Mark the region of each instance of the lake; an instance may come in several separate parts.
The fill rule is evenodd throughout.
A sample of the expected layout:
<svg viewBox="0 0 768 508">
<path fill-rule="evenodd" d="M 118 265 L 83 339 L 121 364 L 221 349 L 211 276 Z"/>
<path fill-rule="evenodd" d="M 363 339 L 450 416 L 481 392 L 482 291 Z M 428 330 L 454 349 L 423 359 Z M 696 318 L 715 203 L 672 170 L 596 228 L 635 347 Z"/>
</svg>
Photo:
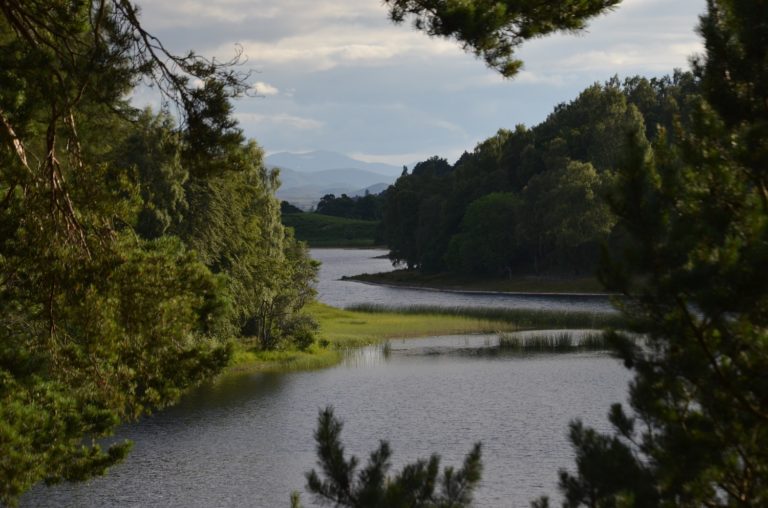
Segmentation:
<svg viewBox="0 0 768 508">
<path fill-rule="evenodd" d="M 368 303 L 382 305 L 422 305 L 450 307 L 492 307 L 599 312 L 612 312 L 613 309 L 607 296 L 533 295 L 524 295 L 442 291 L 383 286 L 338 280 L 343 276 L 390 271 L 393 269 L 391 260 L 381 258 L 387 254 L 387 250 L 321 249 L 312 249 L 312 256 L 323 263 L 318 284 L 318 297 L 323 302 L 333 306 L 342 308 L 360 303 Z"/>
<path fill-rule="evenodd" d="M 522 507 L 541 494 L 556 494 L 557 469 L 572 466 L 574 458 L 566 437 L 568 422 L 577 417 L 601 430 L 608 430 L 606 416 L 611 403 L 625 400 L 629 375 L 617 360 L 604 353 L 542 354 L 510 354 L 498 352 L 496 336 L 453 336 L 392 341 L 389 348 L 373 347 L 352 351 L 342 365 L 321 371 L 233 376 L 188 394 L 178 405 L 120 429 L 118 439 L 132 439 L 136 446 L 126 462 L 112 469 L 108 475 L 85 484 L 36 488 L 21 500 L 24 507 L 271 507 L 288 506 L 291 490 L 304 490 L 304 473 L 315 466 L 313 433 L 319 408 L 331 405 L 346 423 L 342 436 L 347 451 L 364 458 L 384 438 L 392 444 L 395 468 L 436 451 L 443 456 L 443 463 L 458 466 L 475 441 L 483 441 L 484 480 L 476 495 L 477 507 Z M 326 250 L 312 253 L 325 262 L 318 289 L 322 300 L 329 304 L 342 293 L 373 294 L 384 288 L 334 280 L 338 274 L 385 263 L 369 251 Z M 407 304 L 400 289 L 396 300 L 385 303 Z M 432 297 L 453 299 L 433 292 L 414 291 Z M 301 496 L 305 505 L 313 506 L 306 492 Z"/>
</svg>

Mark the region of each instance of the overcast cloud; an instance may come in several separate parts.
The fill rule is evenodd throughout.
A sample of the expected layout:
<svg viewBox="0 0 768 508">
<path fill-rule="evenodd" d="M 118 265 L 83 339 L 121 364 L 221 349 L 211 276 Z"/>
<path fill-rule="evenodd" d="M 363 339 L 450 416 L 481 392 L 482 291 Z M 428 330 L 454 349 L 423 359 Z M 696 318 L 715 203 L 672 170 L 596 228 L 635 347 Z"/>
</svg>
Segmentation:
<svg viewBox="0 0 768 508">
<path fill-rule="evenodd" d="M 560 35 L 530 42 L 519 52 L 526 67 L 514 81 L 505 80 L 451 41 L 429 38 L 406 25 L 394 26 L 388 21 L 386 8 L 376 0 L 136 0 L 143 10 L 143 23 L 175 51 L 192 50 L 222 59 L 233 56 L 237 44 L 242 46 L 251 69 L 256 97 L 239 100 L 236 104 L 237 117 L 248 136 L 256 139 L 268 152 L 323 149 L 337 151 L 367 160 L 406 164 L 437 154 L 452 159 L 501 128 L 510 128 L 519 123 L 530 125 L 541 122 L 557 103 L 572 100 L 586 85 L 618 75 L 660 76 L 688 66 L 688 57 L 702 50 L 700 39 L 694 32 L 698 16 L 705 8 L 705 0 L 625 0 L 617 10 L 594 21 L 586 34 Z"/>
</svg>

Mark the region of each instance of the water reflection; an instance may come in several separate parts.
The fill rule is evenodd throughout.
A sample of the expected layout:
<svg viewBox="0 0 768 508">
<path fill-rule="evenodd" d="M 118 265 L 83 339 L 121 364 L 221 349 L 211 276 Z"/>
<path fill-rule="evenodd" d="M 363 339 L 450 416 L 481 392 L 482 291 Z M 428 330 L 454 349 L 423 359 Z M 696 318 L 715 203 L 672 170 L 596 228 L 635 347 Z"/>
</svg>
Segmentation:
<svg viewBox="0 0 768 508">
<path fill-rule="evenodd" d="M 585 342 L 602 333 L 598 330 L 561 330 L 545 330 L 523 331 L 498 334 L 452 335 L 414 339 L 398 339 L 361 348 L 351 348 L 344 352 L 343 366 L 355 368 L 375 367 L 405 356 L 423 356 L 444 355 L 497 357 L 502 356 L 517 357 L 534 354 L 559 354 L 577 352 L 591 352 L 599 356 L 606 356 L 612 354 L 608 347 L 593 347 Z M 558 336 L 566 336 L 573 347 L 562 350 L 555 347 L 510 347 L 504 342 L 515 341 L 523 345 L 530 343 L 538 344 L 540 339 L 550 339 Z"/>
</svg>

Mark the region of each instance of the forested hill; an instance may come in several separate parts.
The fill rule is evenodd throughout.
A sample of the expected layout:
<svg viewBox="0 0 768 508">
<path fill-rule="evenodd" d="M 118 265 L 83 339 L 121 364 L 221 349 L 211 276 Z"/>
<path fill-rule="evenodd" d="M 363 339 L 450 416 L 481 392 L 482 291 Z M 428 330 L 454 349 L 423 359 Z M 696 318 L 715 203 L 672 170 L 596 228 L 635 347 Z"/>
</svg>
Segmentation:
<svg viewBox="0 0 768 508">
<path fill-rule="evenodd" d="M 513 130 L 503 130 L 477 145 L 472 152 L 465 152 L 452 167 L 445 159 L 435 157 L 417 164 L 410 174 L 404 174 L 385 194 L 383 229 L 392 259 L 425 272 L 450 271 L 467 274 L 500 275 L 518 273 L 585 273 L 595 270 L 603 242 L 620 245 L 623 236 L 608 205 L 616 172 L 627 152 L 626 146 L 633 133 L 652 141 L 675 136 L 675 118 L 686 118 L 699 86 L 692 73 L 676 71 L 672 76 L 650 79 L 635 76 L 621 81 L 617 78 L 588 87 L 573 102 L 558 105 L 543 123 L 531 128 L 519 125 Z"/>
</svg>

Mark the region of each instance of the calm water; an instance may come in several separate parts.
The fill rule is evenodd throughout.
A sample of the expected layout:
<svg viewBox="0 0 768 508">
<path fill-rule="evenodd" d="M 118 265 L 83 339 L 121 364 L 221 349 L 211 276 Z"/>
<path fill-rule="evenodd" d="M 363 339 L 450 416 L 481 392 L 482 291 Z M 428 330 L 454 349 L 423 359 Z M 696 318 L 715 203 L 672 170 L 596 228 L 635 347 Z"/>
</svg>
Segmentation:
<svg viewBox="0 0 768 508">
<path fill-rule="evenodd" d="M 607 431 L 606 414 L 611 403 L 625 400 L 628 374 L 618 361 L 604 354 L 526 355 L 498 353 L 496 336 L 454 336 L 392 342 L 388 352 L 376 347 L 354 352 L 342 366 L 315 372 L 243 375 L 194 391 L 174 407 L 122 429 L 118 438 L 134 440 L 134 450 L 126 462 L 112 469 L 109 475 L 86 484 L 34 489 L 22 502 L 23 507 L 287 507 L 289 492 L 304 489 L 304 473 L 315 465 L 313 433 L 318 409 L 331 403 L 346 422 L 343 437 L 348 452 L 365 457 L 382 438 L 391 441 L 395 466 L 440 451 L 446 464 L 458 465 L 476 440 L 483 441 L 485 470 L 475 505 L 483 507 L 523 507 L 540 494 L 554 494 L 558 468 L 572 466 L 572 453 L 566 438 L 567 423 L 576 417 Z M 354 263 L 369 266 L 387 261 L 365 259 L 359 251 L 321 251 L 327 262 L 319 289 L 325 302 L 330 294 L 350 291 L 333 289 L 332 275 L 357 269 Z M 343 266 L 330 266 L 329 257 L 338 256 Z M 304 493 L 303 502 L 311 507 L 311 499 Z"/>
<path fill-rule="evenodd" d="M 323 262 L 318 289 L 319 299 L 325 303 L 341 308 L 360 303 L 369 303 L 385 305 L 436 305 L 448 307 L 466 306 L 564 310 L 573 311 L 610 312 L 612 308 L 607 297 L 541 296 L 520 296 L 496 294 L 478 294 L 385 287 L 339 280 L 342 276 L 390 271 L 394 268 L 389 260 L 376 257 L 388 254 L 383 250 L 312 249 L 312 256 Z"/>
</svg>

